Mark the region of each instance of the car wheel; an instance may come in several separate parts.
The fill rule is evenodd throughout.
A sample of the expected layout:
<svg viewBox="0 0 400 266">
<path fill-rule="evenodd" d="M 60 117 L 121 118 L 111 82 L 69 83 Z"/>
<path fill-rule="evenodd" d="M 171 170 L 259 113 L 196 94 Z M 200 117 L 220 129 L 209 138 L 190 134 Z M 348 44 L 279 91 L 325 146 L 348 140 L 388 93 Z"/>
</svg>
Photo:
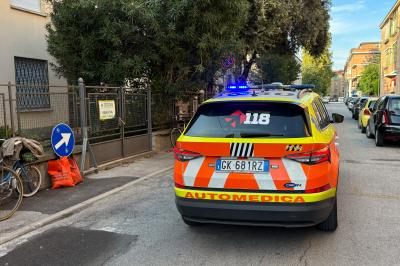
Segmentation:
<svg viewBox="0 0 400 266">
<path fill-rule="evenodd" d="M 384 140 L 382 134 L 381 135 L 377 129 L 375 132 L 375 142 L 376 146 L 382 147 L 383 145 L 384 147 Z"/>
<path fill-rule="evenodd" d="M 189 220 L 183 216 L 182 215 L 182 219 L 185 224 L 189 226 L 200 226 L 205 224 Z"/>
<path fill-rule="evenodd" d="M 369 125 L 367 125 L 366 130 L 366 137 L 369 138 L 373 138 L 373 137 L 370 131 Z"/>
<path fill-rule="evenodd" d="M 327 219 L 323 222 L 317 225 L 317 228 L 322 231 L 330 232 L 334 232 L 337 228 L 338 224 L 337 213 L 337 201 L 335 197 L 335 202 L 332 210 L 330 214 Z"/>
</svg>

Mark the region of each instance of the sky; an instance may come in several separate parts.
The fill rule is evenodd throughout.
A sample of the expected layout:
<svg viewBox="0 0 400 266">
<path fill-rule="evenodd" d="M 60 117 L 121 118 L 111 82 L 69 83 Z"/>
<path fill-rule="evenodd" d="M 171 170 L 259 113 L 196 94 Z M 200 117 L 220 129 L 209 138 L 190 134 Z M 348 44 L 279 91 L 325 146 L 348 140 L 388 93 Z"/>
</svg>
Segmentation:
<svg viewBox="0 0 400 266">
<path fill-rule="evenodd" d="M 379 26 L 396 1 L 397 0 L 332 0 L 331 15 L 330 27 L 332 35 L 332 44 L 331 48 L 333 55 L 333 69 L 338 70 L 343 69 L 351 48 L 357 47 L 361 42 L 380 41 L 380 30 Z"/>
</svg>

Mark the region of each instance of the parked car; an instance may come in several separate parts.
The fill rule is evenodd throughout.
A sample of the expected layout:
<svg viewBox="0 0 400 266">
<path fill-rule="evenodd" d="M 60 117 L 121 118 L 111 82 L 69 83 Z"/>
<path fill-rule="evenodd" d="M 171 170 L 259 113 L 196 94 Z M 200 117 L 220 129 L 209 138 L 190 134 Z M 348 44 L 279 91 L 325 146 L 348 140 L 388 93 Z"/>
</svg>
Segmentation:
<svg viewBox="0 0 400 266">
<path fill-rule="evenodd" d="M 328 100 L 331 102 L 337 102 L 338 100 L 338 98 L 336 97 L 332 97 Z"/>
<path fill-rule="evenodd" d="M 354 104 L 353 108 L 352 109 L 352 117 L 354 120 L 358 120 L 359 116 L 360 108 L 368 99 L 368 97 L 362 97 L 358 98 Z"/>
<path fill-rule="evenodd" d="M 329 103 L 330 99 L 330 97 L 329 96 L 324 96 L 326 97 L 323 97 L 322 101 L 324 102 L 322 103 L 326 103 L 324 104 Z"/>
<path fill-rule="evenodd" d="M 352 111 L 352 109 L 357 98 L 353 97 L 352 96 L 349 100 L 347 105 L 349 110 Z"/>
<path fill-rule="evenodd" d="M 372 110 L 372 114 L 368 122 L 366 130 L 366 136 L 370 138 L 375 137 L 375 142 L 376 146 L 384 146 L 385 140 L 400 141 L 400 95 L 386 95 L 388 96 L 383 96 L 377 100 Z"/>
<path fill-rule="evenodd" d="M 338 102 L 344 102 L 344 97 L 339 97 L 338 100 Z"/>
<path fill-rule="evenodd" d="M 362 106 L 361 105 L 358 122 L 358 126 L 362 133 L 365 133 L 368 122 L 369 119 L 371 115 L 371 111 L 373 108 L 378 98 L 373 97 L 369 97 L 367 101 L 366 100 Z"/>
</svg>

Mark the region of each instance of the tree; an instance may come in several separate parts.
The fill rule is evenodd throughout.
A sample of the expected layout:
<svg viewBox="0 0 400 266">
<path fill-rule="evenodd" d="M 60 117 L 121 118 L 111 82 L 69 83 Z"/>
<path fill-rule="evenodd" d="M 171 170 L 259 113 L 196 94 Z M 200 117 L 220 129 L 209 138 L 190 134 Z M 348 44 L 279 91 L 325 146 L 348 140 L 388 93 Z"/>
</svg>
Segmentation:
<svg viewBox="0 0 400 266">
<path fill-rule="evenodd" d="M 302 70 L 302 79 L 303 83 L 308 84 L 314 84 L 316 87 L 315 91 L 320 94 L 323 95 L 327 94 L 329 88 L 331 84 L 331 79 L 334 75 L 332 69 L 332 61 L 331 59 L 332 55 L 329 51 L 328 47 L 324 50 L 323 54 L 317 57 L 312 56 L 309 52 L 303 51 Z"/>
<path fill-rule="evenodd" d="M 149 1 L 143 0 L 52 0 L 53 10 L 51 17 L 51 24 L 47 25 L 48 35 L 48 51 L 57 61 L 54 67 L 58 74 L 66 77 L 70 83 L 75 83 L 78 77 L 82 76 L 87 83 L 94 84 L 101 82 L 117 85 L 144 79 L 150 81 L 153 89 L 163 91 L 175 91 L 204 85 L 212 80 L 222 56 L 236 52 L 241 42 L 236 29 L 240 28 L 245 22 L 248 7 L 247 0 L 201 0 L 195 1 L 153 0 Z"/>
<path fill-rule="evenodd" d="M 57 73 L 64 76 L 70 83 L 74 83 L 81 75 L 88 84 L 98 84 L 102 82 L 109 84 L 118 85 L 140 81 L 151 85 L 154 90 L 166 92 L 184 91 L 190 88 L 212 87 L 217 72 L 221 72 L 220 60 L 228 56 L 234 56 L 236 60 L 236 79 L 246 81 L 257 56 L 277 51 L 281 54 L 294 55 L 302 46 L 313 55 L 319 55 L 326 45 L 329 19 L 328 10 L 330 4 L 328 0 L 195 0 L 182 1 L 174 0 L 49 0 L 53 5 L 53 11 L 51 15 L 51 24 L 47 25 L 48 35 L 48 51 L 57 61 L 53 66 Z"/>
<path fill-rule="evenodd" d="M 373 96 L 379 95 L 379 76 L 380 66 L 377 64 L 370 63 L 372 64 L 367 65 L 364 70 L 360 78 L 360 80 L 358 84 L 357 89 L 361 91 L 365 94 L 368 95 Z"/>
<path fill-rule="evenodd" d="M 257 65 L 260 70 L 263 82 L 264 83 L 281 82 L 285 84 L 290 84 L 297 79 L 300 69 L 300 65 L 293 54 L 280 54 L 276 52 L 267 52 L 260 55 L 256 62 Z"/>
<path fill-rule="evenodd" d="M 256 61 L 258 55 L 274 49 L 279 49 L 284 54 L 288 53 L 295 54 L 301 46 L 312 55 L 315 56 L 322 54 L 329 41 L 329 16 L 330 0 L 302 0 L 304 1 L 292 0 L 285 1 L 277 0 L 248 0 L 249 4 L 249 11 L 246 24 L 241 32 L 241 38 L 244 40 L 245 46 L 242 52 L 242 71 L 239 80 L 246 81 L 252 66 Z"/>
<path fill-rule="evenodd" d="M 126 1 L 117 0 L 113 1 L 101 0 L 65 0 L 61 1 L 52 0 L 53 10 L 51 17 L 51 24 L 47 25 L 48 52 L 57 60 L 53 67 L 58 74 L 63 76 L 74 85 L 79 77 L 83 77 L 87 84 L 98 84 L 102 82 L 117 85 L 121 85 L 127 80 L 143 77 L 147 71 L 149 63 L 153 58 L 154 51 L 150 43 L 151 37 L 154 33 L 154 24 L 150 13 L 145 5 L 141 5 L 140 1 L 132 0 L 129 6 Z"/>
<path fill-rule="evenodd" d="M 152 8 L 157 25 L 155 43 L 156 49 L 161 62 L 152 65 L 151 72 L 152 87 L 165 91 L 180 91 L 195 87 L 213 86 L 215 73 L 220 69 L 221 59 L 238 52 L 242 44 L 238 34 L 238 29 L 245 23 L 248 6 L 247 1 L 239 0 L 208 0 L 186 1 L 153 1 Z"/>
</svg>

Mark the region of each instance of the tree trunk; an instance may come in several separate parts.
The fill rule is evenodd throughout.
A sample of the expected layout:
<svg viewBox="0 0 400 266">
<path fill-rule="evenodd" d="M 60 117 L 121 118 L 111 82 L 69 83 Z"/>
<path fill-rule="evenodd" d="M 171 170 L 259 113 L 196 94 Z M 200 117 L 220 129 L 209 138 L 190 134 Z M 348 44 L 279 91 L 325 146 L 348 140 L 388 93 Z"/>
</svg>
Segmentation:
<svg viewBox="0 0 400 266">
<path fill-rule="evenodd" d="M 252 66 L 255 62 L 257 54 L 256 51 L 253 51 L 252 55 L 249 61 L 245 60 L 244 63 L 243 70 L 241 76 L 239 78 L 239 82 L 242 83 L 246 83 L 248 77 Z"/>
</svg>

